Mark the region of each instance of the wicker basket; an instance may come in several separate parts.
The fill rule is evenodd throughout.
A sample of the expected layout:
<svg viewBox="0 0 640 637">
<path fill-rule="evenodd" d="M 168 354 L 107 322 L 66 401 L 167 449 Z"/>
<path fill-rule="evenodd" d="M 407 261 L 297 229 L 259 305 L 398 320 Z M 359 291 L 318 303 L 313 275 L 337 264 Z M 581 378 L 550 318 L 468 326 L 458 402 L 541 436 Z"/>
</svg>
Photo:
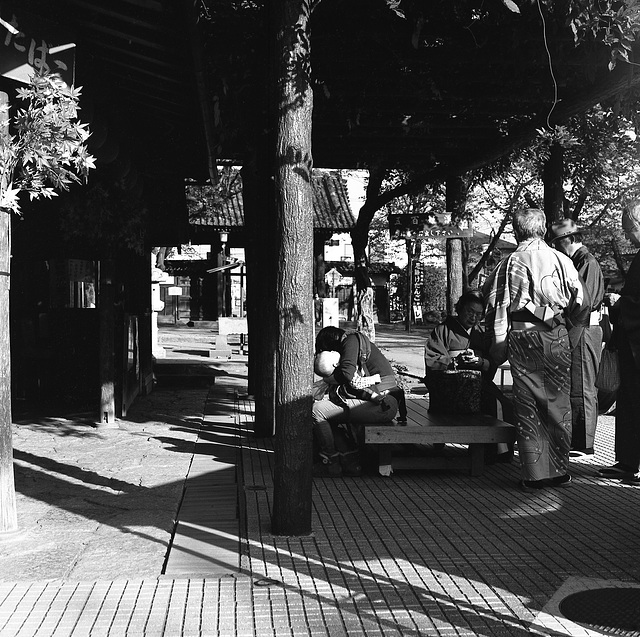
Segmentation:
<svg viewBox="0 0 640 637">
<path fill-rule="evenodd" d="M 480 412 L 481 392 L 481 385 L 482 381 L 481 372 L 477 370 L 462 370 L 451 370 L 431 372 L 427 375 L 429 394 L 429 411 L 435 413 L 467 414 Z"/>
</svg>

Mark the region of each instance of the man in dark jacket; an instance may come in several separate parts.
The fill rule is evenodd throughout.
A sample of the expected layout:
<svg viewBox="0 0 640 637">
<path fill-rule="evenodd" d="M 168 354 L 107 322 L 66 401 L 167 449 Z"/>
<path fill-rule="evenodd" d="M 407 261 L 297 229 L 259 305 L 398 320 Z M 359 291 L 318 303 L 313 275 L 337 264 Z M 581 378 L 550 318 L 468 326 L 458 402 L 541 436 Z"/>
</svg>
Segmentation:
<svg viewBox="0 0 640 637">
<path fill-rule="evenodd" d="M 591 299 L 591 311 L 589 325 L 583 328 L 577 344 L 572 351 L 571 368 L 571 388 L 570 397 L 572 412 L 572 424 L 571 457 L 577 457 L 594 454 L 594 442 L 598 415 L 597 392 L 595 381 L 601 356 L 603 331 L 600 325 L 600 311 L 604 295 L 604 279 L 599 263 L 583 244 L 583 236 L 574 220 L 566 218 L 552 224 L 549 230 L 549 242 L 555 249 L 571 258 Z"/>
</svg>

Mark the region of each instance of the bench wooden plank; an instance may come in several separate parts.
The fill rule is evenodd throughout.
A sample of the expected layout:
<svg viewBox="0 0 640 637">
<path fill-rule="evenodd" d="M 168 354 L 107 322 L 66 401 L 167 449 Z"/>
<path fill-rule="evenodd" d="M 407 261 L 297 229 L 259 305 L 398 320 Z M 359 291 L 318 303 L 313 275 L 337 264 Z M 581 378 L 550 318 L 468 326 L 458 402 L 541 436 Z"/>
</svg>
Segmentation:
<svg viewBox="0 0 640 637">
<path fill-rule="evenodd" d="M 364 425 L 364 443 L 378 445 L 380 471 L 381 475 L 389 475 L 388 467 L 392 466 L 391 445 L 404 444 L 436 444 L 440 443 L 467 444 L 470 448 L 470 472 L 472 476 L 481 475 L 484 467 L 484 446 L 488 443 L 510 443 L 515 441 L 516 435 L 515 427 L 496 418 L 482 414 L 434 414 L 428 412 L 428 402 L 424 400 L 407 400 L 408 422 L 407 426 L 379 425 Z"/>
<path fill-rule="evenodd" d="M 487 424 L 480 426 L 454 425 L 402 426 L 373 426 L 369 425 L 365 427 L 365 444 L 413 444 L 454 443 L 461 444 L 511 442 L 515 441 L 515 430 L 512 425 L 499 421 L 495 424 Z"/>
</svg>

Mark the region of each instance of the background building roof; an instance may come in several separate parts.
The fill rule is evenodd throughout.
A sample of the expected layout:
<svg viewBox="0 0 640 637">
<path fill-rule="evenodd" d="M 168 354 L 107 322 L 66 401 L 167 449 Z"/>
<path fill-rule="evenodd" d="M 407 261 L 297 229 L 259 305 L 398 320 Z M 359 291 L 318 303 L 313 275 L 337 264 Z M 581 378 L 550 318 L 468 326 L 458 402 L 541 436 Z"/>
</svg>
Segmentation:
<svg viewBox="0 0 640 637">
<path fill-rule="evenodd" d="M 189 222 L 191 226 L 230 232 L 244 227 L 244 217 L 241 175 L 236 172 L 226 194 L 221 194 L 220 190 L 209 185 L 186 183 L 186 196 L 189 214 Z M 315 170 L 312 176 L 314 227 L 315 232 L 324 231 L 329 235 L 341 232 L 348 232 L 355 226 L 356 220 L 350 207 L 346 183 L 338 171 L 327 171 Z"/>
</svg>

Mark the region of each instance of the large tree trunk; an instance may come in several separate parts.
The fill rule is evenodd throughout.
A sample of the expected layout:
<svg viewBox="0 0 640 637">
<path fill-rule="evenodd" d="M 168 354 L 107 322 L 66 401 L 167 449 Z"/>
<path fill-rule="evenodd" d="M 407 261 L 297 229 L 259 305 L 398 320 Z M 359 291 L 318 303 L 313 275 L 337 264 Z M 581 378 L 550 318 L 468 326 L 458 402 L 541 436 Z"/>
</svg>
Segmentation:
<svg viewBox="0 0 640 637">
<path fill-rule="evenodd" d="M 378 198 L 385 172 L 383 168 L 377 166 L 370 168 L 365 201 L 359 212 L 356 225 L 351 232 L 352 244 L 354 253 L 356 293 L 354 312 L 358 330 L 367 335 L 371 341 L 375 341 L 375 335 L 373 303 L 374 297 L 372 284 L 369 274 L 366 250 L 368 243 L 369 228 L 374 215 L 379 208 Z"/>
<path fill-rule="evenodd" d="M 558 144 L 553 144 L 551 148 L 551 153 L 544 167 L 543 173 L 544 195 L 544 211 L 548 224 L 564 218 L 563 164 L 563 148 Z"/>
<path fill-rule="evenodd" d="M 464 253 L 463 240 L 459 238 L 446 239 L 447 281 L 447 313 L 452 314 L 457 301 L 463 293 L 466 281 L 464 262 Z M 452 214 L 452 222 L 456 223 L 464 218 L 467 192 L 467 185 L 463 178 L 458 176 L 448 178 L 446 185 L 446 210 Z"/>
<path fill-rule="evenodd" d="M 11 392 L 10 321 L 9 285 L 10 281 L 11 211 L 0 207 L 0 535 L 14 532 L 18 529 L 13 466 Z M 4 144 L 8 134 L 8 95 L 0 92 L 0 144 Z M 9 185 L 4 179 L 0 185 L 0 195 Z"/>
<path fill-rule="evenodd" d="M 277 100 L 276 194 L 277 233 L 279 240 L 277 299 L 280 340 L 276 358 L 276 431 L 272 533 L 280 535 L 302 535 L 311 533 L 312 441 L 311 409 L 313 312 L 312 305 L 313 243 L 311 126 L 312 122 L 312 93 L 310 82 L 309 0 L 273 0 L 271 7 L 275 21 L 275 48 L 278 89 Z"/>
</svg>

